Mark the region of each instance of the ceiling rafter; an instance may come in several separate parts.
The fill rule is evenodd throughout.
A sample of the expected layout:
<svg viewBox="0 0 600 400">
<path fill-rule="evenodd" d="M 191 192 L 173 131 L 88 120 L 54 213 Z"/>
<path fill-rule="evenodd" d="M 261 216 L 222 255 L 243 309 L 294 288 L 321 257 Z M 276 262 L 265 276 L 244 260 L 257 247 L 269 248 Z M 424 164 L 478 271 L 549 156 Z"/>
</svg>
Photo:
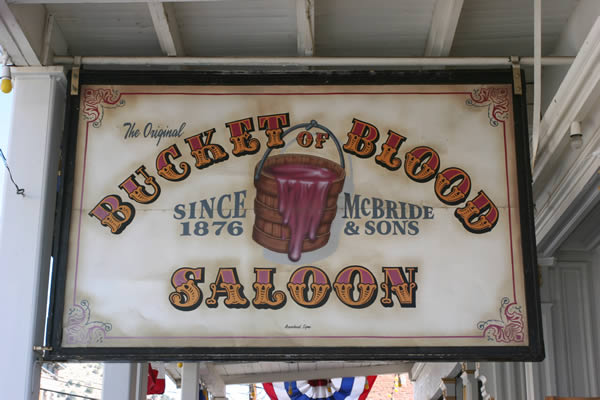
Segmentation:
<svg viewBox="0 0 600 400">
<path fill-rule="evenodd" d="M 6 1 L 7 0 L 0 0 L 0 43 L 5 50 L 9 55 L 15 65 L 24 66 L 40 66 L 41 62 L 40 57 L 34 49 L 14 14 Z"/>
<path fill-rule="evenodd" d="M 276 382 L 297 380 L 320 379 L 335 378 L 351 376 L 379 375 L 395 373 L 408 373 L 411 369 L 414 363 L 403 362 L 380 365 L 373 365 L 350 367 L 316 368 L 312 367 L 311 369 L 282 372 L 264 372 L 235 375 L 224 375 L 222 378 L 225 384 L 239 384 L 265 382 Z"/>
<path fill-rule="evenodd" d="M 4 21 L 0 20 L 0 44 L 5 52 L 10 56 L 11 60 L 14 64 L 19 66 L 28 64 L 26 58 L 22 53 L 17 43 L 13 38 L 10 33 Z"/>
<path fill-rule="evenodd" d="M 158 2 L 149 2 L 148 6 L 156 33 L 163 53 L 168 56 L 184 56 L 184 50 L 176 20 L 175 12 L 173 4 Z"/>
<path fill-rule="evenodd" d="M 533 191 L 537 212 L 535 217 L 536 239 L 538 243 L 538 253 L 544 256 L 552 255 L 585 218 L 587 214 L 600 200 L 600 193 L 597 189 L 600 179 L 600 158 L 596 153 L 600 145 L 600 126 L 593 117 L 600 99 L 600 16 L 593 25 L 570 68 L 547 109 L 540 123 L 540 138 L 538 156 L 533 173 Z M 570 147 L 570 127 L 573 122 L 579 122 L 583 126 L 585 139 L 583 147 L 575 152 L 576 158 L 570 160 L 568 168 L 558 168 L 565 161 L 564 154 Z M 559 177 L 557 171 L 563 171 Z"/>
<path fill-rule="evenodd" d="M 553 162 L 559 155 L 561 145 L 567 141 L 567 133 L 572 122 L 584 120 L 590 113 L 596 111 L 592 108 L 600 98 L 600 17 L 598 17 L 588 34 L 576 57 L 543 117 L 540 126 L 539 156 L 536 162 L 534 174 L 534 189 L 542 183 L 540 177 L 546 172 L 552 169 Z"/>
<path fill-rule="evenodd" d="M 226 398 L 226 384 L 223 379 L 223 376 L 220 375 L 216 367 L 216 363 L 212 362 L 199 362 L 199 368 L 200 378 L 209 392 L 216 398 Z"/>
<path fill-rule="evenodd" d="M 429 57 L 445 57 L 449 55 L 451 50 L 457 26 L 463 5 L 464 0 L 437 0 L 435 5 L 431 24 L 425 48 L 424 56 Z"/>
<path fill-rule="evenodd" d="M 97 4 L 120 3 L 148 3 L 148 0 L 126 0 L 128 1 L 120 0 L 4 0 L 10 4 Z M 222 0 L 170 0 L 169 3 L 186 2 L 209 2 L 224 1 Z"/>
<path fill-rule="evenodd" d="M 53 61 L 54 56 L 59 55 L 65 55 L 69 54 L 68 44 L 62 32 L 55 19 L 54 15 L 50 14 L 47 14 L 43 45 L 41 59 L 43 65 L 50 65 Z"/>
<path fill-rule="evenodd" d="M 314 56 L 314 0 L 296 0 L 297 31 L 297 50 L 299 56 Z"/>
</svg>

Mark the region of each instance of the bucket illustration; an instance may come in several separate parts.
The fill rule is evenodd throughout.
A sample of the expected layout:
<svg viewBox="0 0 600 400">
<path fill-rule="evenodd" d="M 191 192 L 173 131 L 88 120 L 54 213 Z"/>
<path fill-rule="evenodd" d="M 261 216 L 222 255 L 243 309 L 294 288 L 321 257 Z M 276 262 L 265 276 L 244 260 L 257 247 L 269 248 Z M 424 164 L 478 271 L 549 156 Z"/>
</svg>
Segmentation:
<svg viewBox="0 0 600 400">
<path fill-rule="evenodd" d="M 287 253 L 290 260 L 295 262 L 300 259 L 302 252 L 314 251 L 326 245 L 329 241 L 331 225 L 337 212 L 337 199 L 343 187 L 346 175 L 343 153 L 339 142 L 331 131 L 314 121 L 296 125 L 283 132 L 282 138 L 294 131 L 300 129 L 308 130 L 315 128 L 325 131 L 336 145 L 340 159 L 339 163 L 318 156 L 303 154 L 281 154 L 269 157 L 272 148 L 267 150 L 255 169 L 254 182 L 256 189 L 256 196 L 254 204 L 255 216 L 253 231 L 253 240 L 267 249 L 280 253 Z"/>
</svg>

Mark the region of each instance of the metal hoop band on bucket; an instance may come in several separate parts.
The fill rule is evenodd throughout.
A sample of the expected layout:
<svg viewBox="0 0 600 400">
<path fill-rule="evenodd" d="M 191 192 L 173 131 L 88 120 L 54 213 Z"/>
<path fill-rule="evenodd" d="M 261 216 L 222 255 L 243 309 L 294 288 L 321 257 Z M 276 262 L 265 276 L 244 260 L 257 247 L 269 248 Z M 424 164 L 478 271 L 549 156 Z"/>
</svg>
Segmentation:
<svg viewBox="0 0 600 400">
<path fill-rule="evenodd" d="M 342 169 L 345 169 L 345 163 L 342 148 L 338 140 L 335 136 L 329 129 L 324 126 L 319 124 L 316 120 L 312 120 L 308 123 L 303 123 L 292 126 L 282 133 L 282 139 L 290 133 L 295 130 L 303 128 L 307 131 L 313 128 L 317 128 L 324 131 L 333 139 L 338 151 L 340 159 L 339 163 Z M 256 172 L 254 177 L 255 181 L 259 179 L 264 164 L 266 160 L 270 153 L 274 149 L 270 148 L 266 150 L 264 155 L 257 166 Z"/>
</svg>

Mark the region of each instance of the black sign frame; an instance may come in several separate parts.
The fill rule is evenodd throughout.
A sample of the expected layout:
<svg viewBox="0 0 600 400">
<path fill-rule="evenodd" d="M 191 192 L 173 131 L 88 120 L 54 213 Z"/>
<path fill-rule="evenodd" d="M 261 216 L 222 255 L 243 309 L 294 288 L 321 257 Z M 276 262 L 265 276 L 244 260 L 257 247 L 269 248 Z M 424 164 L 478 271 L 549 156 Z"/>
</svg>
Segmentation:
<svg viewBox="0 0 600 400">
<path fill-rule="evenodd" d="M 80 96 L 68 96 L 62 149 L 63 159 L 60 174 L 55 223 L 53 254 L 55 262 L 51 279 L 51 290 L 47 331 L 47 344 L 52 350 L 44 352 L 44 359 L 50 361 L 76 360 L 123 361 L 163 360 L 168 361 L 202 360 L 225 361 L 292 361 L 315 360 L 404 360 L 427 361 L 540 361 L 544 359 L 544 353 L 536 253 L 526 103 L 526 96 L 512 94 L 515 127 L 520 217 L 529 346 L 425 347 L 256 347 L 235 348 L 231 347 L 112 347 L 65 347 L 61 345 L 70 221 L 74 180 L 75 154 L 80 100 Z M 250 73 L 246 72 L 165 72 L 133 71 L 81 71 L 79 84 L 136 85 L 322 85 L 433 84 L 513 84 L 513 75 L 510 69 L 496 70 L 393 71 L 309 72 Z M 520 85 L 526 85 L 522 72 Z"/>
</svg>

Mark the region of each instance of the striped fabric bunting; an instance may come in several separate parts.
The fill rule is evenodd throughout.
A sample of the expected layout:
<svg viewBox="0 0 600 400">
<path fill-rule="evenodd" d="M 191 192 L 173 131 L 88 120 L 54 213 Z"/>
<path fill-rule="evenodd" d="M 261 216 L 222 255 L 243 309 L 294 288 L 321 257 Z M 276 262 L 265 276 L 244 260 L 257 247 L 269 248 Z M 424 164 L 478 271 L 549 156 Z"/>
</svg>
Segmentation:
<svg viewBox="0 0 600 400">
<path fill-rule="evenodd" d="M 376 376 L 360 376 L 358 377 L 352 377 L 312 380 L 304 380 L 284 382 L 263 383 L 264 388 L 271 400 L 365 400 L 375 381 Z"/>
</svg>

